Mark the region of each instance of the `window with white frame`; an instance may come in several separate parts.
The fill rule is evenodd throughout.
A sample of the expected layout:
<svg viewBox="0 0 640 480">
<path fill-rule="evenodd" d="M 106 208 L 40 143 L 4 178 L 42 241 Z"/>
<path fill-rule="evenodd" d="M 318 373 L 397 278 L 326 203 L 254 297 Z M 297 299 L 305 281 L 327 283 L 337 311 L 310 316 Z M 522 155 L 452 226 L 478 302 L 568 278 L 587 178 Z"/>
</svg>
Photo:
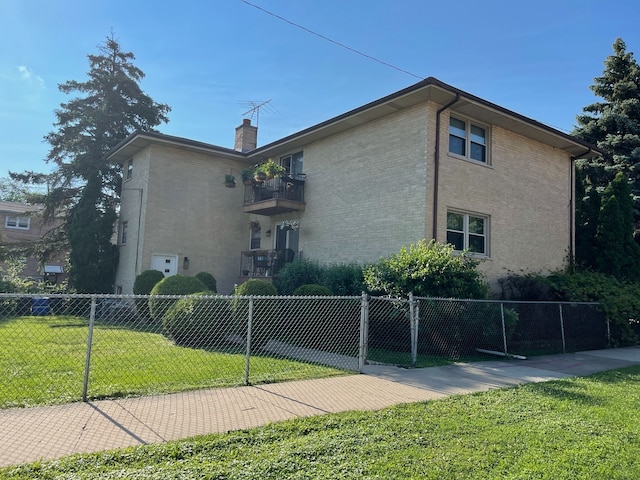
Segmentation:
<svg viewBox="0 0 640 480">
<path fill-rule="evenodd" d="M 456 251 L 468 250 L 473 253 L 480 255 L 489 255 L 488 244 L 488 217 L 469 213 L 449 211 L 447 214 L 447 243 L 452 244 Z"/>
<path fill-rule="evenodd" d="M 30 217 L 24 216 L 6 216 L 5 225 L 6 228 L 28 230 L 30 226 Z"/>
<path fill-rule="evenodd" d="M 124 245 L 127 243 L 128 227 L 128 221 L 123 221 L 121 225 L 121 244 Z"/>
<path fill-rule="evenodd" d="M 303 152 L 301 151 L 296 153 L 282 157 L 281 156 L 280 163 L 285 169 L 286 173 L 293 175 L 302 174 L 303 172 Z"/>
<path fill-rule="evenodd" d="M 478 162 L 488 163 L 488 128 L 486 127 L 461 117 L 450 116 L 449 131 L 449 152 Z"/>
<path fill-rule="evenodd" d="M 133 170 L 133 160 L 131 159 L 129 159 L 127 164 L 126 179 L 126 180 L 130 180 L 132 178 Z"/>
</svg>

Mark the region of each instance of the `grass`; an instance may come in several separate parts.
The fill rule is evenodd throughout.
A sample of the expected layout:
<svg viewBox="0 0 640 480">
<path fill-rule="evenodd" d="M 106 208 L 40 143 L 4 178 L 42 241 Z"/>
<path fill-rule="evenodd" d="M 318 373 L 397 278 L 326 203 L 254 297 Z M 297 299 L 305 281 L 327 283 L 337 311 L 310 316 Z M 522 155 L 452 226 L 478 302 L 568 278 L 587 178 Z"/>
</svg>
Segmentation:
<svg viewBox="0 0 640 480">
<path fill-rule="evenodd" d="M 407 366 L 411 366 L 412 361 L 411 352 L 405 352 L 393 351 L 376 348 L 370 348 L 368 351 L 368 359 L 373 361 L 392 365 Z M 418 354 L 415 367 L 420 368 L 447 365 L 454 362 L 450 356 L 436 356 L 432 355 Z M 471 356 L 463 356 L 454 361 L 463 363 L 470 362 L 482 361 L 493 360 L 497 357 L 489 355 L 478 354 Z"/>
<path fill-rule="evenodd" d="M 640 370 L 639 366 L 579 378 L 566 379 L 394 407 L 374 412 L 352 412 L 301 419 L 220 435 L 210 435 L 181 441 L 64 458 L 57 461 L 0 469 L 0 478 L 147 479 L 167 478 L 256 479 L 348 478 L 421 479 L 640 479 L 640 416 L 636 414 L 640 401 Z"/>
<path fill-rule="evenodd" d="M 174 392 L 203 388 L 237 386 L 244 383 L 245 351 L 227 352 L 177 347 L 161 334 L 142 330 L 137 331 L 106 324 L 97 324 L 94 331 L 88 396 L 92 399 Z M 0 408 L 66 403 L 81 400 L 88 330 L 86 319 L 60 316 L 18 317 L 0 321 L 0 371 L 3 377 L 0 383 Z M 251 356 L 250 379 L 252 384 L 340 375 L 343 371 L 302 362 L 265 356 Z"/>
</svg>

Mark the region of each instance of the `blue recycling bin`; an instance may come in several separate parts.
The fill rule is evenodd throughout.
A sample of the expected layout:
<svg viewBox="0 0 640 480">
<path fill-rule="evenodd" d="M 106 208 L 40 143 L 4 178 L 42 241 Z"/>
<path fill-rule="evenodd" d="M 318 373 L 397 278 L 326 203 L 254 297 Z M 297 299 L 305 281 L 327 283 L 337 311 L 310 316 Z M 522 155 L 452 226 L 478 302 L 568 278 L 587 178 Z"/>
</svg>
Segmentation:
<svg viewBox="0 0 640 480">
<path fill-rule="evenodd" d="M 50 315 L 50 299 L 47 297 L 42 297 L 38 298 L 32 298 L 32 315 Z"/>
</svg>

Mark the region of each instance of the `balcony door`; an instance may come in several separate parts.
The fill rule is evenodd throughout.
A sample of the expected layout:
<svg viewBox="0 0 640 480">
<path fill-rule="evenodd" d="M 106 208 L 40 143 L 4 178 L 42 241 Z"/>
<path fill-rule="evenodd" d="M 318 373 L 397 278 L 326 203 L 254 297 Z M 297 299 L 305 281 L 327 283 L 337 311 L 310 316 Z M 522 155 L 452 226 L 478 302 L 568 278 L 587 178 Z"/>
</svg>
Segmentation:
<svg viewBox="0 0 640 480">
<path fill-rule="evenodd" d="M 274 272 L 275 273 L 287 263 L 289 263 L 296 259 L 298 254 L 299 242 L 299 229 L 283 228 L 283 225 L 278 225 L 276 229 L 275 247 L 276 253 L 276 262 Z"/>
</svg>

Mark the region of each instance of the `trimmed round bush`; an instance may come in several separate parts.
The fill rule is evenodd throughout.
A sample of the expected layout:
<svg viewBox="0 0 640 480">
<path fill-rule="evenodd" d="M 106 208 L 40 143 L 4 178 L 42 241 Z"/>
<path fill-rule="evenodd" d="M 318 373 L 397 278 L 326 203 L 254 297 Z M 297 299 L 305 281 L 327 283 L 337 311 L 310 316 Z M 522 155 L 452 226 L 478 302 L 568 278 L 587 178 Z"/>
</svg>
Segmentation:
<svg viewBox="0 0 640 480">
<path fill-rule="evenodd" d="M 137 295 L 149 295 L 156 284 L 165 278 L 163 273 L 157 270 L 152 269 L 150 270 L 146 270 L 144 271 L 136 277 L 133 287 L 133 293 Z"/>
<path fill-rule="evenodd" d="M 211 273 L 205 272 L 199 272 L 194 276 L 207 286 L 208 290 L 212 292 L 217 292 L 217 282 L 215 278 Z"/>
<path fill-rule="evenodd" d="M 236 295 L 249 296 L 249 295 L 266 296 L 273 296 L 278 294 L 276 288 L 269 282 L 265 280 L 257 279 L 250 279 L 237 287 L 236 291 Z"/>
<path fill-rule="evenodd" d="M 163 273 L 157 270 L 150 269 L 144 271 L 136 277 L 133 287 L 133 293 L 136 295 L 149 295 L 156 284 L 165 278 Z M 147 321 L 151 319 L 148 302 L 147 299 L 136 299 L 135 302 L 138 315 L 143 319 Z"/>
<path fill-rule="evenodd" d="M 200 292 L 179 300 L 170 307 L 165 314 L 162 321 L 164 334 L 178 345 L 201 348 L 221 348 L 225 346 L 232 331 L 232 317 L 228 299 L 202 298 L 209 292 Z"/>
<path fill-rule="evenodd" d="M 196 278 L 177 274 L 163 279 L 155 285 L 151 291 L 151 296 L 174 295 L 188 295 L 200 292 L 207 292 L 207 286 Z M 178 299 L 149 298 L 149 308 L 152 319 L 160 324 L 164 316 L 167 311 Z"/>
<path fill-rule="evenodd" d="M 302 285 L 296 289 L 293 293 L 294 296 L 332 296 L 333 292 L 328 288 L 322 285 L 314 284 L 305 284 L 307 285 Z"/>
</svg>

